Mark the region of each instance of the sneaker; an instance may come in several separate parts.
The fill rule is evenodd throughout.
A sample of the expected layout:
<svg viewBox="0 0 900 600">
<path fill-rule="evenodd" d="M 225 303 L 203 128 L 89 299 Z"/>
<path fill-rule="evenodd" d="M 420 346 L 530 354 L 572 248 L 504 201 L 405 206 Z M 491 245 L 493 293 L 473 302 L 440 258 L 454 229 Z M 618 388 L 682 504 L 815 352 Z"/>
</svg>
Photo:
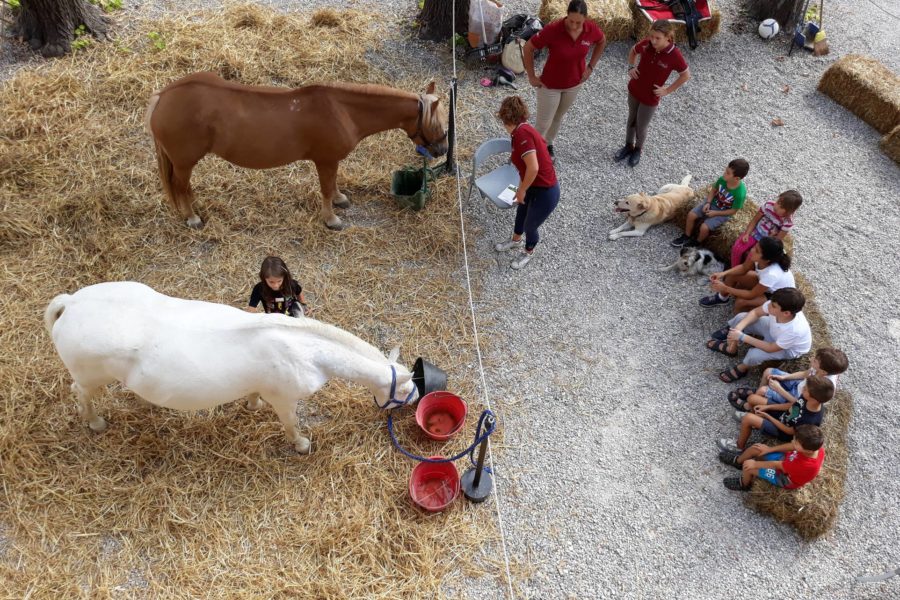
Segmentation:
<svg viewBox="0 0 900 600">
<path fill-rule="evenodd" d="M 746 414 L 750 414 L 746 411 L 736 410 L 733 414 L 733 418 L 736 422 L 740 423 L 742 422 L 743 418 Z"/>
<path fill-rule="evenodd" d="M 718 448 L 723 451 L 741 454 L 742 450 L 737 447 L 736 441 L 730 439 L 722 438 L 717 443 Z"/>
<path fill-rule="evenodd" d="M 681 247 L 685 245 L 685 243 L 692 239 L 690 236 L 683 234 L 676 238 L 671 241 L 671 245 L 675 247 Z"/>
<path fill-rule="evenodd" d="M 547 148 L 548 152 L 551 157 L 555 157 L 555 155 L 554 146 L 551 144 L 547 146 Z"/>
<path fill-rule="evenodd" d="M 633 168 L 639 164 L 641 156 L 642 150 L 639 148 L 635 148 L 631 153 L 628 158 L 628 164 Z"/>
<path fill-rule="evenodd" d="M 723 299 L 718 293 L 703 297 L 699 300 L 699 304 L 703 307 L 709 308 L 714 307 L 720 305 L 726 304 L 730 301 L 730 297 Z"/>
<path fill-rule="evenodd" d="M 726 488 L 730 490 L 739 491 L 749 491 L 750 485 L 745 486 L 742 481 L 741 476 L 731 476 L 723 479 L 723 483 Z"/>
<path fill-rule="evenodd" d="M 518 248 L 524 247 L 524 240 L 513 240 L 511 239 L 506 241 L 495 244 L 494 249 L 498 252 L 503 252 Z"/>
<path fill-rule="evenodd" d="M 620 149 L 614 156 L 614 161 L 619 162 L 629 157 L 634 150 L 633 146 L 629 145 L 626 145 Z"/>
<path fill-rule="evenodd" d="M 693 238 L 693 237 L 689 237 L 682 246 L 689 248 L 695 248 L 700 246 L 700 242 Z"/>
<path fill-rule="evenodd" d="M 742 465 L 738 461 L 738 457 L 741 455 L 733 452 L 721 451 L 718 455 L 719 460 L 723 463 L 727 465 L 738 469 L 742 469 Z"/>
<path fill-rule="evenodd" d="M 518 258 L 512 261 L 510 265 L 513 269 L 519 270 L 524 268 L 528 264 L 531 259 L 533 255 L 533 249 L 531 253 L 523 250 Z"/>
</svg>

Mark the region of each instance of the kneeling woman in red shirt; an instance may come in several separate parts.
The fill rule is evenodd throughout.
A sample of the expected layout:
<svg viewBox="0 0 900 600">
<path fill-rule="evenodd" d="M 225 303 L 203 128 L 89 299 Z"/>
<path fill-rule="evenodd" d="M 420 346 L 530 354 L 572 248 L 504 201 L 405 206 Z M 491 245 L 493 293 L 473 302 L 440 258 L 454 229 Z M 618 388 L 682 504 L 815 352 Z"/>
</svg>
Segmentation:
<svg viewBox="0 0 900 600">
<path fill-rule="evenodd" d="M 655 21 L 651 27 L 650 36 L 636 44 L 628 54 L 628 71 L 630 79 L 628 87 L 628 98 L 629 112 L 626 134 L 626 145 L 614 155 L 617 162 L 627 158 L 630 166 L 635 167 L 639 162 L 651 119 L 662 97 L 672 93 L 690 79 L 690 75 L 687 64 L 679 50 L 675 47 L 672 26 L 668 21 Z M 673 70 L 679 74 L 677 78 L 669 87 L 664 84 Z M 636 57 L 640 57 L 639 62 L 635 65 Z"/>
<path fill-rule="evenodd" d="M 530 261 L 539 239 L 538 229 L 555 209 L 559 200 L 560 192 L 554 167 L 545 142 L 537 130 L 526 122 L 529 116 L 527 107 L 519 96 L 510 96 L 503 100 L 498 115 L 506 130 L 512 135 L 511 161 L 519 172 L 520 180 L 515 199 L 517 207 L 513 236 L 511 240 L 496 244 L 494 249 L 500 252 L 521 248 L 522 254 L 510 264 L 513 269 L 522 269 Z"/>
</svg>

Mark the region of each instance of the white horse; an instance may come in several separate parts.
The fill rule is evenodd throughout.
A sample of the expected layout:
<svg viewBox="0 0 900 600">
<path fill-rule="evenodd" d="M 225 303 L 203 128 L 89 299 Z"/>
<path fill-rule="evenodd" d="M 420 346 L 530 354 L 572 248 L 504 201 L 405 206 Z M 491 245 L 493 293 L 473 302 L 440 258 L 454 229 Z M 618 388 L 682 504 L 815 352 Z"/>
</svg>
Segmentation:
<svg viewBox="0 0 900 600">
<path fill-rule="evenodd" d="M 187 411 L 206 409 L 249 396 L 248 409 L 260 409 L 262 399 L 273 407 L 283 425 L 288 439 L 299 453 L 309 453 L 310 441 L 299 434 L 296 412 L 297 403 L 308 398 L 333 377 L 349 380 L 369 388 L 378 406 L 387 409 L 418 401 L 418 392 L 408 369 L 396 363 L 400 348 L 393 349 L 388 358 L 371 345 L 348 332 L 311 319 L 269 314 L 252 314 L 231 306 L 169 297 L 137 282 L 110 282 L 88 286 L 71 295 L 62 293 L 50 302 L 43 318 L 57 351 L 73 378 L 72 390 L 77 396 L 79 413 L 93 431 L 104 431 L 107 422 L 95 413 L 91 400 L 105 386 L 117 380 L 142 398 L 158 406 Z"/>
</svg>

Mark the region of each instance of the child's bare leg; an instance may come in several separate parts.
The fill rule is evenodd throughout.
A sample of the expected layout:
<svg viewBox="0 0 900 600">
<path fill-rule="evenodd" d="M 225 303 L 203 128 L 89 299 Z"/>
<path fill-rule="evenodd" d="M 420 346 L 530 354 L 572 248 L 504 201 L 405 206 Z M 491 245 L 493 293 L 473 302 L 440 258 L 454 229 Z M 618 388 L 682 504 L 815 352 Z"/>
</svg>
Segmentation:
<svg viewBox="0 0 900 600">
<path fill-rule="evenodd" d="M 741 427 L 737 442 L 737 447 L 742 450 L 744 449 L 753 429 L 761 429 L 763 418 L 755 414 L 748 413 L 741 419 Z"/>
<path fill-rule="evenodd" d="M 754 406 L 765 406 L 769 403 L 765 395 L 751 394 L 747 399 L 748 410 L 752 411 Z"/>
<path fill-rule="evenodd" d="M 744 487 L 751 485 L 753 481 L 757 476 L 759 468 L 754 468 L 752 469 L 744 467 L 742 470 L 741 482 Z"/>
<path fill-rule="evenodd" d="M 700 225 L 699 232 L 697 238 L 698 242 L 702 242 L 706 240 L 710 235 L 710 231 L 708 227 L 705 222 Z"/>
<path fill-rule="evenodd" d="M 766 299 L 764 295 L 749 299 L 736 299 L 734 306 L 734 313 L 737 314 L 743 312 L 748 312 L 765 303 Z"/>
<path fill-rule="evenodd" d="M 737 459 L 737 462 L 740 464 L 749 459 L 754 459 L 765 453 L 757 449 L 755 445 L 749 447 L 743 451 Z"/>
<path fill-rule="evenodd" d="M 685 231 L 685 235 L 691 236 L 698 217 L 694 212 L 689 212 L 686 219 Z"/>
</svg>

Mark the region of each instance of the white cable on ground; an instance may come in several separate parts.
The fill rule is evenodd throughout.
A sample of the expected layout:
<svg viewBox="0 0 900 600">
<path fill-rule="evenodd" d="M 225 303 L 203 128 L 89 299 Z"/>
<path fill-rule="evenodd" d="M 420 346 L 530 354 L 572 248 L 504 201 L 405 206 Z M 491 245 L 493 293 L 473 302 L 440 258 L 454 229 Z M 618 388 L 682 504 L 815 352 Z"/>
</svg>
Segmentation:
<svg viewBox="0 0 900 600">
<path fill-rule="evenodd" d="M 470 312 L 473 328 L 473 333 L 484 398 L 485 406 L 491 411 L 491 407 L 483 364 L 472 290 L 467 250 L 467 240 L 462 200 L 460 171 L 457 165 L 454 170 L 456 178 L 465 274 Z M 507 548 L 500 504 L 498 478 L 494 475 L 494 491 L 495 505 L 504 559 L 509 598 L 514 598 L 510 566 L 510 560 Z M 453 81 L 457 79 L 456 62 L 456 33 L 455 29 L 456 1 L 453 0 L 451 17 L 452 29 L 452 49 Z M 454 146 L 454 153 L 456 153 L 459 131 L 456 125 L 456 106 L 453 110 Z M 488 460 L 492 473 L 495 473 L 491 441 L 487 438 Z M 456 93 L 453 100 L 459 100 Z"/>
</svg>

